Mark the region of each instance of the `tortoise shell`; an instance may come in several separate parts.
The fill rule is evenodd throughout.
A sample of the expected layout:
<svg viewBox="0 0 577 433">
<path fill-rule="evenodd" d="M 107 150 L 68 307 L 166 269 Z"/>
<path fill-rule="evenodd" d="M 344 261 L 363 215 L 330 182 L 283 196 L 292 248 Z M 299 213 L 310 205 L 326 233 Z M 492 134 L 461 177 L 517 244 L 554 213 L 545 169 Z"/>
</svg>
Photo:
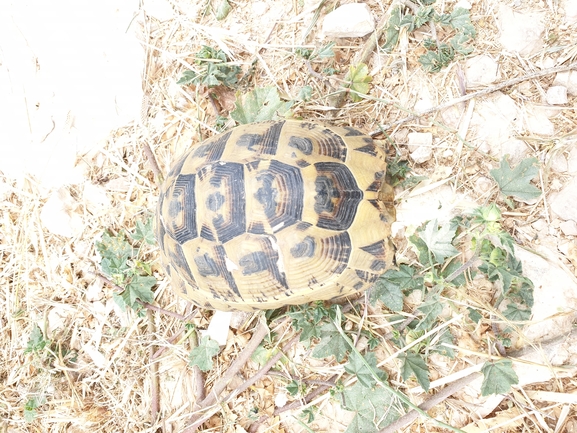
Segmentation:
<svg viewBox="0 0 577 433">
<path fill-rule="evenodd" d="M 392 262 L 394 253 L 389 240 L 394 211 L 381 200 L 386 189 L 384 155 L 371 138 L 352 128 L 327 126 L 301 121 L 286 120 L 242 125 L 211 138 L 192 148 L 175 163 L 163 185 L 158 204 L 156 232 L 166 269 L 181 296 L 203 307 L 221 310 L 244 310 L 267 309 L 347 296 L 367 289 Z"/>
</svg>

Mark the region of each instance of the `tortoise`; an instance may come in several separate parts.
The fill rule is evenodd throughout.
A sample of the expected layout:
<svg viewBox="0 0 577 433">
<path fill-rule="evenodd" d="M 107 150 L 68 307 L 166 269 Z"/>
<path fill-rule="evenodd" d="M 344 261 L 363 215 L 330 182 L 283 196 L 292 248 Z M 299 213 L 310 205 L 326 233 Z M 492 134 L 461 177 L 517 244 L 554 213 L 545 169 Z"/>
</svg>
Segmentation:
<svg viewBox="0 0 577 433">
<path fill-rule="evenodd" d="M 394 252 L 390 242 L 390 225 L 394 218 L 391 196 L 392 189 L 385 181 L 386 162 L 384 153 L 370 137 L 351 127 L 325 126 L 307 121 L 283 120 L 241 125 L 213 137 L 190 149 L 174 164 L 161 188 L 157 212 L 156 231 L 162 260 L 175 288 L 181 296 L 202 307 L 226 311 L 269 309 L 352 295 L 370 287 L 383 272 L 392 265 Z"/>
</svg>

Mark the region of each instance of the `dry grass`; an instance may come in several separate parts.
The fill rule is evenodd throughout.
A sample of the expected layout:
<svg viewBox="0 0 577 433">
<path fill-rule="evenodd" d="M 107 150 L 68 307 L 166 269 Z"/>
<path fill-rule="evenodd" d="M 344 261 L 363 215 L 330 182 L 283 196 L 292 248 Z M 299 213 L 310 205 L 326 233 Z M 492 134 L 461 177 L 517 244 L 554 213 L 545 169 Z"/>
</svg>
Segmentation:
<svg viewBox="0 0 577 433">
<path fill-rule="evenodd" d="M 142 23 L 143 47 L 148 52 L 143 84 L 145 95 L 141 121 L 116 131 L 100 150 L 82 156 L 78 162 L 89 182 L 66 189 L 70 197 L 65 213 L 81 217 L 82 229 L 72 238 L 53 235 L 42 226 L 41 209 L 48 199 L 32 177 L 19 184 L 0 178 L 0 417 L 2 431 L 131 432 L 180 431 L 192 413 L 198 392 L 195 371 L 187 366 L 192 342 L 182 320 L 156 311 L 140 317 L 132 311 L 122 312 L 111 299 L 114 288 L 94 276 L 100 272 L 94 242 L 107 230 L 130 229 L 155 211 L 158 183 L 142 149 L 145 144 L 150 145 L 163 173 L 178 154 L 215 133 L 216 111 L 205 92 L 174 84 L 184 70 L 193 68 L 194 56 L 204 44 L 222 49 L 246 72 L 257 63 L 240 90 L 244 93 L 254 86 L 275 86 L 286 99 L 296 99 L 302 85 L 313 86 L 313 100 L 293 106 L 294 116 L 372 131 L 410 113 L 419 99 L 427 98 L 436 106 L 461 96 L 460 61 L 437 74 L 425 74 L 418 65 L 419 50 L 372 55 L 369 65 L 373 81 L 369 99 L 356 103 L 347 102 L 340 110 L 331 109 L 331 96 L 338 87 L 338 80 L 320 80 L 310 74 L 305 62 L 293 53 L 296 47 L 320 47 L 317 25 L 305 38 L 318 2 L 267 0 L 266 20 L 254 16 L 250 2 L 237 2 L 229 19 L 219 23 L 199 5 L 174 2 L 177 18 L 162 22 L 148 16 Z M 464 103 L 428 117 L 387 130 L 401 155 L 407 156 L 406 137 L 412 131 L 434 133 L 434 158 L 414 170 L 484 204 L 497 200 L 494 187 L 478 195 L 478 179 L 488 177 L 488 170 L 495 166 L 495 160 L 475 150 L 475 131 L 460 130 L 460 140 L 455 130 L 472 116 Z M 311 359 L 303 345 L 291 345 L 280 373 L 262 378 L 228 405 L 217 406 L 204 426 L 205 431 L 239 432 L 264 415 L 269 415 L 258 431 L 306 431 L 293 416 L 275 413 L 275 397 L 283 393 L 289 376 L 309 381 L 325 381 L 344 372 L 337 363 Z M 574 377 L 524 387 L 514 392 L 488 417 L 487 424 L 510 423 L 493 431 L 529 432 L 572 431 L 577 427 Z M 502 52 L 497 40 L 495 1 L 476 1 L 471 11 L 478 34 L 474 43 L 475 53 L 489 53 L 499 61 L 501 80 L 519 77 L 538 69 L 539 56 L 525 59 Z M 450 364 L 441 359 L 432 362 L 432 380 L 441 379 L 484 360 L 487 350 L 481 329 L 472 334 L 455 322 L 451 327 L 460 347 L 468 349 Z M 562 110 L 552 119 L 559 136 L 531 142 L 534 156 L 546 161 L 549 151 L 566 152 L 573 145 L 577 118 L 574 108 Z M 232 334 L 218 358 L 216 368 L 205 376 L 205 388 L 210 389 L 227 370 L 250 339 L 258 321 L 254 316 Z M 310 402 L 320 408 L 313 431 L 344 431 L 350 418 L 325 392 Z M 543 200 L 508 214 L 506 224 L 523 244 L 529 242 L 533 233 L 529 224 L 545 212 Z M 476 398 L 465 395 L 438 405 L 429 412 L 447 423 L 468 424 Z M 160 282 L 156 290 L 156 304 L 167 310 L 189 315 L 190 306 L 173 294 L 157 263 L 152 267 Z M 552 75 L 529 81 L 524 87 L 504 90 L 519 104 L 541 103 L 543 91 L 553 80 Z M 363 39 L 339 41 L 333 66 L 344 72 L 364 43 Z M 24 353 L 34 325 L 38 325 L 51 344 L 39 354 Z M 548 13 L 547 29 L 557 35 L 557 46 L 572 44 L 570 30 L 559 30 L 558 14 Z M 364 327 L 386 328 L 387 312 L 373 308 L 363 322 Z M 257 372 L 258 368 L 251 360 L 226 388 L 232 391 Z M 226 115 L 233 108 L 234 91 L 220 91 L 217 110 Z M 481 302 L 491 296 L 486 285 L 472 286 L 469 298 Z M 24 407 L 36 398 L 40 403 L 33 422 L 24 421 Z M 547 194 L 553 181 L 566 181 L 554 172 L 545 172 L 541 186 Z M 204 330 L 211 312 L 196 312 L 189 321 Z M 403 431 L 441 431 L 420 419 Z M 394 360 L 385 364 L 393 383 L 402 384 Z M 280 347 L 294 335 L 285 325 L 278 325 Z M 411 261 L 411 251 L 399 240 L 399 261 Z M 367 1 L 376 16 L 381 17 L 387 10 L 379 1 Z M 382 345 L 379 355 L 382 360 L 397 352 L 393 346 Z M 156 250 L 150 247 L 143 258 L 155 264 Z M 158 391 L 159 406 L 156 418 L 152 407 Z M 351 314 L 346 325 L 354 326 L 360 319 Z M 550 53 L 553 58 L 568 54 L 568 49 Z M 107 197 L 103 202 L 95 199 L 95 191 Z M 414 401 L 420 403 L 425 396 L 414 393 Z M 311 65 L 318 73 L 326 64 Z M 565 259 L 567 269 L 575 272 L 573 265 Z"/>
</svg>

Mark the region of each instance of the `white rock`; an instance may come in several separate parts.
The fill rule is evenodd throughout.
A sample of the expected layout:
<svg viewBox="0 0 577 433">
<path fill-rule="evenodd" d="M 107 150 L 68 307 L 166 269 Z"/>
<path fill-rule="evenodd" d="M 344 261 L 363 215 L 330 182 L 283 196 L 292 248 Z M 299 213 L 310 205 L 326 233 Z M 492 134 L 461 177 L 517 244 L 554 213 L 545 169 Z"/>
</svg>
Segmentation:
<svg viewBox="0 0 577 433">
<path fill-rule="evenodd" d="M 568 171 L 568 162 L 566 157 L 561 153 L 557 153 L 552 157 L 550 165 L 551 169 L 556 172 L 560 173 L 564 173 Z"/>
<path fill-rule="evenodd" d="M 465 73 L 467 81 L 467 88 L 482 86 L 490 84 L 497 80 L 498 64 L 490 55 L 480 55 L 467 59 L 465 67 Z"/>
<path fill-rule="evenodd" d="M 507 95 L 497 92 L 495 94 L 477 103 L 471 120 L 467 139 L 481 150 L 499 158 L 507 154 L 510 155 L 512 163 L 518 162 L 524 158 L 527 152 L 527 147 L 524 143 L 517 139 L 513 138 L 522 128 L 522 123 L 523 117 L 521 112 L 513 99 Z"/>
<path fill-rule="evenodd" d="M 326 15 L 323 24 L 323 33 L 326 37 L 333 38 L 362 37 L 374 31 L 375 27 L 374 21 L 369 8 L 365 3 L 350 3 L 340 6 L 335 10 Z"/>
<path fill-rule="evenodd" d="M 567 88 L 563 86 L 551 86 L 546 93 L 546 100 L 548 104 L 553 105 L 559 105 L 566 104 L 568 100 L 567 97 Z"/>
<path fill-rule="evenodd" d="M 527 13 L 520 13 L 507 6 L 500 4 L 498 14 L 498 25 L 500 32 L 499 40 L 505 49 L 512 52 L 517 52 L 522 56 L 527 56 L 541 49 L 543 45 L 542 35 L 545 29 L 544 20 L 546 14 L 537 12 Z"/>
<path fill-rule="evenodd" d="M 538 255 L 529 252 L 521 248 L 515 248 L 516 257 L 522 262 L 524 275 L 531 279 L 534 284 L 534 305 L 532 309 L 532 324 L 523 329 L 523 333 L 532 341 L 543 338 L 550 338 L 570 332 L 577 309 L 577 286 L 570 276 L 562 269 L 556 265 L 554 260 L 547 260 Z M 552 253 L 544 251 L 547 257 Z"/>
<path fill-rule="evenodd" d="M 40 219 L 44 227 L 49 231 L 54 234 L 66 237 L 73 237 L 78 235 L 82 232 L 83 226 L 83 221 L 79 213 L 75 212 L 78 204 L 72 197 L 66 187 L 62 187 L 52 194 L 44 205 L 40 214 Z"/>
<path fill-rule="evenodd" d="M 555 134 L 555 128 L 553 123 L 549 119 L 546 112 L 538 107 L 533 107 L 528 105 L 526 108 L 525 126 L 528 131 L 533 134 L 540 135 L 551 136 Z"/>
<path fill-rule="evenodd" d="M 567 160 L 567 171 L 572 174 L 577 174 L 577 147 L 573 146 L 568 155 Z"/>
<path fill-rule="evenodd" d="M 430 147 L 422 146 L 417 148 L 417 149 L 410 153 L 410 156 L 413 161 L 418 164 L 421 164 L 431 159 L 432 155 L 432 148 Z"/>
<path fill-rule="evenodd" d="M 541 232 L 547 229 L 548 224 L 546 220 L 542 218 L 535 221 L 531 224 L 532 228 L 536 230 L 537 232 Z"/>
<path fill-rule="evenodd" d="M 258 2 L 253 2 L 251 5 L 251 10 L 254 15 L 259 17 L 263 15 L 269 10 L 269 6 L 266 2 L 262 1 L 256 1 Z"/>
<path fill-rule="evenodd" d="M 480 193 L 484 193 L 489 191 L 493 186 L 494 185 L 492 181 L 486 177 L 483 176 L 479 176 L 475 182 L 476 190 Z"/>
<path fill-rule="evenodd" d="M 573 0 L 566 0 L 563 2 L 563 6 L 565 13 L 565 23 L 569 25 L 577 23 L 577 1 Z"/>
<path fill-rule="evenodd" d="M 229 332 L 229 327 L 231 320 L 232 312 L 225 312 L 216 310 L 212 318 L 206 331 L 200 333 L 204 336 L 208 336 L 212 339 L 218 342 L 219 346 L 223 346 L 226 345 L 227 340 Z"/>
<path fill-rule="evenodd" d="M 412 132 L 408 134 L 408 145 L 410 150 L 413 151 L 422 146 L 426 146 L 431 147 L 433 142 L 433 138 L 432 133 L 428 132 L 424 133 Z"/>
<path fill-rule="evenodd" d="M 561 231 L 567 236 L 577 236 L 577 224 L 574 220 L 570 220 L 561 223 L 560 226 Z"/>
<path fill-rule="evenodd" d="M 575 177 L 565 185 L 561 191 L 551 194 L 549 201 L 550 207 L 553 212 L 562 219 L 567 220 L 572 220 L 577 222 L 577 177 Z"/>
<path fill-rule="evenodd" d="M 553 86 L 558 86 L 560 85 L 566 87 L 569 94 L 573 96 L 577 96 L 577 71 L 564 71 L 566 72 L 561 72 L 557 74 L 553 82 Z"/>
</svg>

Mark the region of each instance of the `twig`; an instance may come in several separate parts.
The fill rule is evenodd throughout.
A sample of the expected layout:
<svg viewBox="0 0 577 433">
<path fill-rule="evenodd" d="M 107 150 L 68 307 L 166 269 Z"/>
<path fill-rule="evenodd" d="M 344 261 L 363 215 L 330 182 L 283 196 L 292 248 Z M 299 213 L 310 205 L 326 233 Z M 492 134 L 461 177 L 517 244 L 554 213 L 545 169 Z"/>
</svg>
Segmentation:
<svg viewBox="0 0 577 433">
<path fill-rule="evenodd" d="M 431 108 L 396 121 L 382 126 L 379 130 L 372 131 L 369 135 L 372 137 L 376 136 L 391 128 L 419 118 L 428 114 L 443 110 L 457 104 L 495 92 L 507 87 L 509 87 L 520 83 L 547 75 L 563 72 L 574 69 L 577 69 L 577 63 L 573 63 L 569 65 L 549 68 L 542 71 L 536 72 L 512 79 L 504 81 L 498 84 L 476 92 L 471 93 L 455 99 L 439 106 Z"/>
<path fill-rule="evenodd" d="M 153 361 L 153 357 L 155 350 L 155 346 L 153 343 L 149 349 L 149 357 L 151 381 L 152 388 L 151 391 L 151 422 L 152 424 L 156 423 L 158 417 L 160 405 L 160 383 L 158 375 L 158 363 Z M 147 310 L 148 329 L 149 335 L 156 335 L 156 329 L 153 315 L 151 310 Z"/>
<path fill-rule="evenodd" d="M 463 388 L 475 379 L 481 376 L 481 373 L 476 372 L 462 378 L 449 385 L 434 395 L 418 406 L 422 411 L 427 411 L 448 398 Z M 394 433 L 412 422 L 419 417 L 419 412 L 412 410 L 383 429 L 380 430 L 379 433 Z"/>
<path fill-rule="evenodd" d="M 237 374 L 250 358 L 256 349 L 268 333 L 269 331 L 268 327 L 263 324 L 260 324 L 249 342 L 245 347 L 239 356 L 230 366 L 224 375 L 214 386 L 206 398 L 199 403 L 200 409 L 193 414 L 188 420 L 183 433 L 193 433 L 198 426 L 197 423 L 202 416 L 201 411 L 214 404 L 219 396 L 233 377 Z"/>
</svg>

